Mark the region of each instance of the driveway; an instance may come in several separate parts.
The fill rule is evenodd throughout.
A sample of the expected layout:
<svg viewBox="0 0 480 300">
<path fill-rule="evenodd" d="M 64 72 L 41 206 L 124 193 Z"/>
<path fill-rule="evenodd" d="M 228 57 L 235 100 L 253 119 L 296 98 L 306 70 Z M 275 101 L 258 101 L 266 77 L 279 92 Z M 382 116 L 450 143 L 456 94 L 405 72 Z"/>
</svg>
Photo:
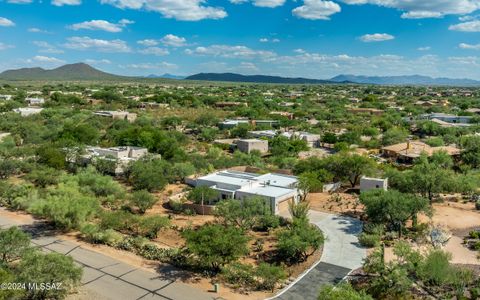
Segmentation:
<svg viewBox="0 0 480 300">
<path fill-rule="evenodd" d="M 310 211 L 309 217 L 311 222 L 318 226 L 323 232 L 326 238 L 321 259 L 322 262 L 350 269 L 355 269 L 360 268 L 363 264 L 363 260 L 366 256 L 366 249 L 361 246 L 358 241 L 358 236 L 362 230 L 362 222 L 357 219 L 349 217 L 314 211 Z"/>
<path fill-rule="evenodd" d="M 322 256 L 319 262 L 304 273 L 291 284 L 280 292 L 272 299 L 287 300 L 313 300 L 318 298 L 318 291 L 323 285 L 330 284 L 334 285 L 339 282 L 353 270 L 360 268 L 363 264 L 363 260 L 366 256 L 366 249 L 360 246 L 358 239 L 358 235 L 362 230 L 362 222 L 353 218 L 321 212 L 310 210 L 309 215 L 310 221 L 322 230 L 326 238 L 323 250 Z"/>
<path fill-rule="evenodd" d="M 81 282 L 84 288 L 92 292 L 96 299 L 110 299 L 114 300 L 121 299 L 153 299 L 188 300 L 192 299 L 201 300 L 213 300 L 214 296 L 182 283 L 176 282 L 168 272 L 153 273 L 122 262 L 105 255 L 83 248 L 75 242 L 63 240 L 54 235 L 46 225 L 40 221 L 31 222 L 15 219 L 4 213 L 4 209 L 0 207 L 0 228 L 16 226 L 32 234 L 32 243 L 47 252 L 53 251 L 71 256 L 77 264 L 83 268 L 83 276 Z"/>
</svg>

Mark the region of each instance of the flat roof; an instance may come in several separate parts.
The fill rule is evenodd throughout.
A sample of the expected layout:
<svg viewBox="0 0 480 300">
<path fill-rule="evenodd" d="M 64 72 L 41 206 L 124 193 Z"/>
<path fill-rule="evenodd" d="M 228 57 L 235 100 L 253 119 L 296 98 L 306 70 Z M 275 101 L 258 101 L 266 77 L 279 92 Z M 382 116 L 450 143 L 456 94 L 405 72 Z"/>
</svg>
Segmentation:
<svg viewBox="0 0 480 300">
<path fill-rule="evenodd" d="M 271 173 L 258 176 L 257 179 L 262 182 L 270 181 L 270 185 L 275 186 L 287 187 L 298 182 L 298 178 L 294 176 L 280 174 Z"/>
<path fill-rule="evenodd" d="M 265 186 L 258 186 L 251 188 L 250 188 L 243 190 L 239 190 L 240 192 L 262 196 L 278 198 L 289 194 L 295 193 L 295 191 L 291 189 L 287 188 L 284 188 L 276 186 L 267 185 Z"/>
</svg>

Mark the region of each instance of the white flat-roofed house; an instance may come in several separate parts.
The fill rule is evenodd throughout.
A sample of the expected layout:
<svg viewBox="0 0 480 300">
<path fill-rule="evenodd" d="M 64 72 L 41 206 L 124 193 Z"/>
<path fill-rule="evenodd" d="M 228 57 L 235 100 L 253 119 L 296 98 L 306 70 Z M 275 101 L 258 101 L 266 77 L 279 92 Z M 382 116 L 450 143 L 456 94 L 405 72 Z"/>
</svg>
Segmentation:
<svg viewBox="0 0 480 300">
<path fill-rule="evenodd" d="M 248 133 L 251 137 L 258 138 L 273 138 L 277 136 L 278 135 L 278 131 L 274 130 L 261 130 L 257 131 L 249 131 Z"/>
<path fill-rule="evenodd" d="M 31 106 L 37 106 L 41 105 L 45 103 L 45 99 L 41 97 L 28 97 L 24 100 Z"/>
<path fill-rule="evenodd" d="M 135 161 L 143 157 L 148 154 L 148 149 L 139 147 L 125 146 L 118 147 L 103 148 L 99 147 L 86 147 L 86 154 L 82 156 L 86 163 L 94 162 L 95 159 L 102 159 L 111 160 L 116 162 L 115 169 L 114 171 L 115 175 L 120 175 L 124 173 L 126 167 L 130 162 Z"/>
<path fill-rule="evenodd" d="M 134 122 L 137 118 L 137 114 L 124 111 L 98 111 L 94 112 L 94 115 L 110 118 L 114 120 L 126 120 L 130 122 Z"/>
<path fill-rule="evenodd" d="M 241 124 L 250 124 L 250 121 L 247 119 L 227 119 L 219 123 L 219 127 L 225 129 L 233 128 Z"/>
<path fill-rule="evenodd" d="M 11 95 L 0 95 L 0 101 L 8 101 L 12 100 L 13 96 Z"/>
<path fill-rule="evenodd" d="M 372 178 L 363 176 L 360 180 L 360 191 L 363 192 L 371 190 L 380 189 L 387 191 L 388 189 L 388 177 L 387 179 L 377 178 Z"/>
<path fill-rule="evenodd" d="M 245 153 L 250 153 L 253 151 L 258 151 L 263 154 L 268 152 L 268 141 L 266 140 L 254 139 L 239 139 L 241 140 L 237 140 L 234 142 L 236 145 L 238 150 Z"/>
<path fill-rule="evenodd" d="M 321 136 L 318 134 L 314 134 L 306 132 L 285 132 L 281 134 L 281 135 L 286 137 L 290 139 L 298 138 L 298 139 L 306 141 L 308 146 L 311 148 L 316 148 L 320 146 Z"/>
<path fill-rule="evenodd" d="M 42 113 L 40 112 L 44 109 L 43 108 L 31 107 L 25 107 L 23 108 L 18 108 L 13 110 L 14 112 L 19 113 L 22 117 L 26 117 L 37 114 Z"/>
<path fill-rule="evenodd" d="M 227 171 L 221 171 L 197 178 L 193 181 L 190 181 L 193 186 L 207 186 L 215 190 L 219 193 L 221 199 L 232 199 L 241 200 L 254 197 L 261 197 L 267 200 L 270 204 L 272 211 L 276 214 L 288 212 L 289 202 L 298 202 L 299 198 L 299 192 L 297 188 L 298 177 L 280 174 L 260 174 L 232 171 Z"/>
</svg>

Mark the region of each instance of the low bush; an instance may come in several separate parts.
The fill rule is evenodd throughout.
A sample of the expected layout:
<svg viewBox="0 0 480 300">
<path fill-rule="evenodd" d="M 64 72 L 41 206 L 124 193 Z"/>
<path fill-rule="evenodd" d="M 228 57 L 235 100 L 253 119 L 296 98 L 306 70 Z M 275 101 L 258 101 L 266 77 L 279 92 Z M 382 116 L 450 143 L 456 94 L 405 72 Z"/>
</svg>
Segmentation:
<svg viewBox="0 0 480 300">
<path fill-rule="evenodd" d="M 221 278 L 226 282 L 233 285 L 235 287 L 253 286 L 255 283 L 255 271 L 252 265 L 245 264 L 239 263 L 233 263 L 222 268 L 221 273 Z"/>
<path fill-rule="evenodd" d="M 360 234 L 359 239 L 360 244 L 365 247 L 371 248 L 375 247 L 379 245 L 381 241 L 381 236 L 374 234 L 369 234 L 364 232 Z"/>
</svg>

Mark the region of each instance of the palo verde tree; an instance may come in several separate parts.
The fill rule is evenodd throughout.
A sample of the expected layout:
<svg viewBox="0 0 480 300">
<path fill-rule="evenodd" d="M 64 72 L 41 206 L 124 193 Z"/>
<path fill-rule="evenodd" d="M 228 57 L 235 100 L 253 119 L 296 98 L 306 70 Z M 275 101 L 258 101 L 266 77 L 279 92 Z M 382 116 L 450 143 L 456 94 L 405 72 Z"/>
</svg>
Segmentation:
<svg viewBox="0 0 480 300">
<path fill-rule="evenodd" d="M 421 212 L 429 212 L 430 207 L 427 199 L 411 194 L 406 194 L 393 190 L 388 191 L 378 190 L 373 190 L 360 194 L 360 201 L 365 207 L 365 211 L 370 221 L 375 223 L 384 225 L 389 229 L 397 231 L 400 237 L 405 224 L 409 220 L 413 220 L 414 224 L 416 224 L 417 214 Z"/>
<path fill-rule="evenodd" d="M 248 254 L 248 248 L 247 246 L 248 238 L 241 229 L 231 226 L 224 226 L 217 224 L 207 224 L 195 230 L 190 229 L 183 232 L 183 236 L 186 240 L 186 249 L 198 259 L 199 265 L 206 267 L 215 271 L 219 271 L 222 266 L 237 260 L 242 256 Z"/>
</svg>

